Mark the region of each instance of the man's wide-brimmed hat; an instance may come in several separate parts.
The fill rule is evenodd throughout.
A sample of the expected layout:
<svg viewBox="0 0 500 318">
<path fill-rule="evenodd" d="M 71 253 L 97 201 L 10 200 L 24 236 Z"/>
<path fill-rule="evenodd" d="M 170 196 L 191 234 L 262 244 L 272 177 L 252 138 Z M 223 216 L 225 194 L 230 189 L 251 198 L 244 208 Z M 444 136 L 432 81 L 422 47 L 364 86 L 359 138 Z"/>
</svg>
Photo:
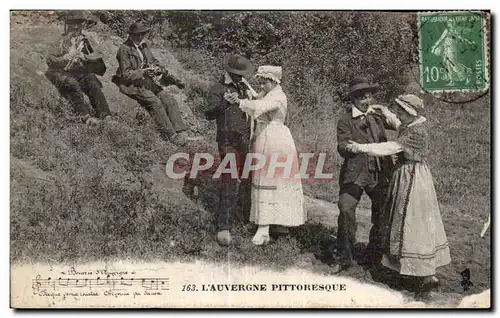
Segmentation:
<svg viewBox="0 0 500 318">
<path fill-rule="evenodd" d="M 129 27 L 129 34 L 137 34 L 149 32 L 150 28 L 138 22 L 133 22 Z"/>
<path fill-rule="evenodd" d="M 378 89 L 378 84 L 373 84 L 369 82 L 366 78 L 358 77 L 353 80 L 350 86 L 349 91 L 347 97 L 347 99 L 353 96 L 358 96 L 365 93 L 369 92 L 372 93 L 377 91 Z"/>
<path fill-rule="evenodd" d="M 282 68 L 283 67 L 279 66 L 264 65 L 259 67 L 255 76 L 270 79 L 279 84 L 281 83 L 282 73 Z"/>
<path fill-rule="evenodd" d="M 424 109 L 424 103 L 422 99 L 417 96 L 413 94 L 405 94 L 407 95 L 402 95 L 398 96 L 395 100 L 399 106 L 403 109 L 409 114 L 417 118 Z"/>
<path fill-rule="evenodd" d="M 225 57 L 224 62 L 224 67 L 227 72 L 239 75 L 246 76 L 254 72 L 254 67 L 252 63 L 246 58 L 240 55 L 236 54 L 232 54 Z"/>
<path fill-rule="evenodd" d="M 97 18 L 91 14 L 86 11 L 78 10 L 74 10 L 76 11 L 70 11 L 64 14 L 63 18 L 65 22 L 65 23 L 69 24 L 74 23 L 82 23 L 86 22 L 97 23 Z"/>
</svg>

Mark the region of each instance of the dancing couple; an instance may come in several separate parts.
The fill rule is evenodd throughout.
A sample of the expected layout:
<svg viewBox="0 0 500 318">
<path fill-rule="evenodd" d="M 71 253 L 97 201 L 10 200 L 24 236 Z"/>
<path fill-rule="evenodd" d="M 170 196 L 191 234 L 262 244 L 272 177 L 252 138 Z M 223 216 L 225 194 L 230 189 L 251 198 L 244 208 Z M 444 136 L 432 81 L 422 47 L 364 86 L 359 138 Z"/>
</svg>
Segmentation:
<svg viewBox="0 0 500 318">
<path fill-rule="evenodd" d="M 257 93 L 245 78 L 255 72 L 251 62 L 243 56 L 234 54 L 227 56 L 224 62 L 225 72 L 221 79 L 212 89 L 211 107 L 206 113 L 207 119 L 215 119 L 217 124 L 217 143 L 222 162 L 227 155 L 235 156 L 238 169 L 238 178 L 233 178 L 232 174 L 222 174 L 218 205 L 216 215 L 217 239 L 220 244 L 228 246 L 231 242 L 231 229 L 235 218 L 242 223 L 254 222 L 258 227 L 252 241 L 255 245 L 264 245 L 270 241 L 270 233 L 287 234 L 288 228 L 304 224 L 306 218 L 303 207 L 303 196 L 301 180 L 293 177 L 300 170 L 294 141 L 288 128 L 284 125 L 287 112 L 287 98 L 281 87 L 282 67 L 268 65 L 260 66 L 254 76 L 262 92 Z M 242 175 L 248 152 L 264 155 L 266 164 L 249 176 Z M 277 168 L 268 176 L 269 164 L 273 157 L 283 162 L 292 157 L 291 173 L 285 173 L 283 168 Z"/>
<path fill-rule="evenodd" d="M 373 268 L 380 264 L 406 278 L 413 278 L 416 294 L 425 297 L 433 289 L 437 288 L 439 282 L 435 275 L 436 268 L 449 264 L 451 260 L 449 248 L 441 216 L 431 173 L 427 161 L 429 153 L 429 138 L 426 128 L 426 118 L 421 115 L 424 109 L 423 100 L 412 94 L 398 96 L 395 100 L 393 113 L 387 107 L 375 104 L 372 95 L 378 87 L 362 79 L 356 79 L 351 88 L 349 97 L 352 102 L 351 111 L 343 116 L 338 123 L 338 149 L 344 161 L 340 175 L 340 186 L 337 249 L 339 256 L 337 271 L 345 270 L 353 265 L 353 259 L 356 229 L 355 210 L 363 192 L 367 193 L 372 202 L 372 226 L 369 237 L 369 241 L 362 264 Z M 398 138 L 393 141 L 387 141 L 386 128 L 398 131 Z M 391 159 L 394 155 L 398 156 L 394 166 Z"/>
</svg>

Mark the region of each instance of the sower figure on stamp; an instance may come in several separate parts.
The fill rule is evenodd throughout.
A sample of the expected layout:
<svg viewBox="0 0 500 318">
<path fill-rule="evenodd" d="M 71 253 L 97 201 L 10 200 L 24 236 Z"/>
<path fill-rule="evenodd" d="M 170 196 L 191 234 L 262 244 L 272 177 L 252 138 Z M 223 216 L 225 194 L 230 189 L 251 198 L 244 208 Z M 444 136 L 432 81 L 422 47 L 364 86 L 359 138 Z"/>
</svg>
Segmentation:
<svg viewBox="0 0 500 318">
<path fill-rule="evenodd" d="M 242 56 L 234 54 L 226 57 L 224 61 L 225 74 L 221 79 L 211 90 L 210 108 L 205 114 L 208 120 L 215 119 L 217 124 L 217 142 L 222 164 L 231 156 L 235 156 L 239 180 L 228 174 L 222 174 L 218 205 L 216 214 L 217 240 L 221 245 L 229 245 L 231 241 L 230 231 L 234 218 L 245 223 L 249 222 L 251 202 L 251 195 L 250 178 L 242 179 L 241 175 L 250 142 L 250 124 L 245 113 L 240 110 L 237 104 L 232 104 L 223 97 L 227 93 L 237 93 L 240 99 L 249 98 L 253 96 L 243 76 L 248 76 L 254 71 L 254 67 L 250 61 Z"/>
<path fill-rule="evenodd" d="M 340 189 L 338 205 L 340 212 L 338 220 L 337 248 L 339 259 L 336 270 L 345 270 L 353 264 L 354 256 L 354 246 L 356 242 L 356 208 L 363 192 L 367 193 L 372 202 L 371 217 L 372 226 L 369 236 L 369 241 L 362 264 L 370 266 L 379 263 L 382 255 L 382 227 L 386 222 L 382 219 L 383 205 L 393 164 L 391 157 L 377 157 L 349 152 L 348 147 L 350 139 L 361 144 L 387 141 L 384 121 L 381 117 L 375 116 L 370 106 L 373 102 L 372 93 L 377 90 L 377 85 L 373 85 L 364 79 L 358 78 L 353 81 L 348 96 L 352 103 L 352 109 L 339 119 L 337 127 L 338 151 L 344 159 L 339 178 Z"/>
<path fill-rule="evenodd" d="M 119 67 L 116 74 L 113 78 L 113 82 L 117 85 L 122 93 L 135 100 L 143 107 L 147 110 L 155 122 L 163 138 L 171 141 L 178 145 L 184 145 L 187 141 L 196 139 L 187 135 L 187 128 L 183 121 L 178 104 L 174 97 L 164 90 L 154 79 L 158 72 L 168 74 L 166 68 L 155 59 L 150 48 L 150 42 L 145 39 L 145 34 L 149 32 L 149 28 L 137 23 L 132 23 L 129 28 L 129 38 L 121 45 L 116 56 L 119 63 Z"/>
<path fill-rule="evenodd" d="M 97 123 L 97 119 L 91 116 L 93 107 L 96 118 L 110 118 L 111 113 L 106 99 L 102 91 L 102 84 L 95 75 L 104 75 L 106 68 L 101 55 L 97 50 L 97 46 L 83 31 L 84 24 L 96 22 L 92 16 L 83 11 L 74 11 L 65 15 L 65 31 L 61 39 L 53 45 L 48 55 L 47 60 L 48 69 L 45 76 L 57 87 L 62 96 L 69 100 L 75 112 L 79 114 L 87 125 L 92 125 Z M 87 95 L 92 107 L 87 104 L 85 100 L 85 95 Z"/>
</svg>

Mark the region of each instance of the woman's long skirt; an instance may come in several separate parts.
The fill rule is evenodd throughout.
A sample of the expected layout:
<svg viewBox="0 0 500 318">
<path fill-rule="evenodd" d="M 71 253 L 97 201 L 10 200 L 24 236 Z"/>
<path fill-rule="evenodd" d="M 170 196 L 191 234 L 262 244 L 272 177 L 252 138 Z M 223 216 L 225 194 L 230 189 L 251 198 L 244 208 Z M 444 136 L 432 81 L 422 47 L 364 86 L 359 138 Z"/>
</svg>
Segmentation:
<svg viewBox="0 0 500 318">
<path fill-rule="evenodd" d="M 435 275 L 437 267 L 443 266 L 451 262 L 450 252 L 439 208 L 431 173 L 427 164 L 418 162 L 407 162 L 394 172 L 387 195 L 385 209 L 390 221 L 386 237 L 386 251 L 382 259 L 382 265 L 397 271 L 402 275 L 421 276 Z"/>
</svg>

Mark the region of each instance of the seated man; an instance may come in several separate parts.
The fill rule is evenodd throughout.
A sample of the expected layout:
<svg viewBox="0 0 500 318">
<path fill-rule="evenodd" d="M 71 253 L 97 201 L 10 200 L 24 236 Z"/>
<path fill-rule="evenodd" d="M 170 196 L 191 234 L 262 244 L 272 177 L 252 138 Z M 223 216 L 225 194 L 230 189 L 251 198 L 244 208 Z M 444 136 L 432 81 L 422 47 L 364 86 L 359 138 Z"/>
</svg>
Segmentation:
<svg viewBox="0 0 500 318">
<path fill-rule="evenodd" d="M 165 67 L 159 64 L 152 54 L 149 42 L 144 40 L 146 34 L 150 29 L 137 23 L 133 23 L 129 28 L 129 38 L 122 44 L 117 53 L 117 59 L 119 63 L 119 67 L 116 74 L 113 78 L 113 82 L 118 85 L 121 92 L 126 95 L 135 100 L 143 107 L 147 110 L 155 122 L 159 130 L 162 137 L 179 145 L 184 145 L 188 140 L 192 140 L 193 138 L 188 137 L 186 132 L 187 128 L 182 119 L 180 110 L 177 101 L 158 84 L 153 79 L 158 73 L 167 74 L 168 72 Z"/>
<path fill-rule="evenodd" d="M 84 23 L 93 22 L 95 23 L 89 15 L 82 11 L 75 11 L 67 14 L 65 18 L 65 32 L 60 40 L 54 44 L 47 58 L 48 69 L 46 73 L 47 78 L 56 86 L 63 97 L 67 98 L 75 111 L 82 116 L 84 121 L 89 125 L 97 122 L 97 119 L 91 116 L 93 106 L 97 118 L 109 118 L 111 114 L 108 104 L 102 90 L 102 84 L 96 76 L 96 73 L 102 76 L 107 68 L 102 60 L 101 55 L 97 52 L 97 48 L 83 32 Z M 84 93 L 88 96 L 92 107 L 87 104 L 84 97 Z"/>
</svg>

